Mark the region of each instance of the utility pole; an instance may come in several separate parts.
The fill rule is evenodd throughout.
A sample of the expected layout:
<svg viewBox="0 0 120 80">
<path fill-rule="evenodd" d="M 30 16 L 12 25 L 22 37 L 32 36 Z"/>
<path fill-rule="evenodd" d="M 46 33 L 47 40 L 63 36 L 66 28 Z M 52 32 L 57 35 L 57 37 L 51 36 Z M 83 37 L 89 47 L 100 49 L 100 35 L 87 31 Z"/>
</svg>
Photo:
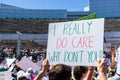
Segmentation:
<svg viewBox="0 0 120 80">
<path fill-rule="evenodd" d="M 20 55 L 20 50 L 21 42 L 21 38 L 22 32 L 21 34 L 18 30 L 16 33 L 17 33 L 17 59 Z"/>
</svg>

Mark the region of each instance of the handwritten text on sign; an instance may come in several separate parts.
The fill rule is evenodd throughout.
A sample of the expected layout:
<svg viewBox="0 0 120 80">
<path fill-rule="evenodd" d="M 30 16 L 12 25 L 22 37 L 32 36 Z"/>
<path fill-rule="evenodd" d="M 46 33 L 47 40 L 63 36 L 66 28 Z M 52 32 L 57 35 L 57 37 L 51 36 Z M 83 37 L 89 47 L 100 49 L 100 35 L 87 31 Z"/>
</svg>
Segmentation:
<svg viewBox="0 0 120 80">
<path fill-rule="evenodd" d="M 47 52 L 47 57 L 50 63 L 52 64 L 56 64 L 61 63 L 71 65 L 80 65 L 95 66 L 98 59 L 102 58 L 103 50 L 103 44 L 104 26 L 104 19 L 93 19 L 91 20 L 75 21 L 69 22 L 51 23 L 49 25 L 48 41 Z"/>
</svg>

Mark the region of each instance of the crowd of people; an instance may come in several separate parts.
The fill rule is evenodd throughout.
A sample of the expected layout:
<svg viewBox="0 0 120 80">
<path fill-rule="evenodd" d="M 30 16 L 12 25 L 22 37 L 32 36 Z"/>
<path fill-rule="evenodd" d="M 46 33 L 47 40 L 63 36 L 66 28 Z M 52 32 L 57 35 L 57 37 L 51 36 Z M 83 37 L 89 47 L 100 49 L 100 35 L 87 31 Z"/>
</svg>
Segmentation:
<svg viewBox="0 0 120 80">
<path fill-rule="evenodd" d="M 115 51 L 113 50 L 110 51 L 112 52 L 105 52 L 103 53 L 104 55 L 102 59 L 98 60 L 96 68 L 95 66 L 83 66 L 78 64 L 78 66 L 72 66 L 64 64 L 62 64 L 50 65 L 48 60 L 46 58 L 46 50 L 41 48 L 37 49 L 25 49 L 21 50 L 21 55 L 18 57 L 17 58 L 16 48 L 1 47 L 0 50 L 0 72 L 8 71 L 12 66 L 12 70 L 11 71 L 13 80 L 120 80 L 120 76 L 119 61 L 119 55 L 117 56 L 115 55 Z M 41 64 L 37 65 L 41 68 L 37 71 L 36 71 L 30 67 L 25 71 L 18 66 L 17 67 L 16 62 L 18 62 L 25 56 L 34 63 L 37 64 L 37 62 L 41 61 Z M 7 66 L 4 62 L 4 61 L 6 58 L 10 58 L 11 59 L 15 58 L 16 60 L 9 66 Z M 24 65 L 26 65 L 25 63 Z"/>
</svg>

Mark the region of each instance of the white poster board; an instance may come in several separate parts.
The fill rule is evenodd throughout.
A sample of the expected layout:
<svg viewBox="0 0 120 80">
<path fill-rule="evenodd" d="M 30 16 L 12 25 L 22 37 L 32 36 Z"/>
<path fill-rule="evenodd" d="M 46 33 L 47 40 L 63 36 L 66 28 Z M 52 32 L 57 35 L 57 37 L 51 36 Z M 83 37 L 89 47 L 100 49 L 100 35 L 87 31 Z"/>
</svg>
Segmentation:
<svg viewBox="0 0 120 80">
<path fill-rule="evenodd" d="M 29 59 L 25 56 L 20 60 L 22 61 L 17 62 L 16 65 L 18 66 L 25 71 L 26 71 L 30 68 L 31 68 L 35 71 L 41 70 L 40 69 L 40 67 L 37 67 L 39 66 L 34 63 Z"/>
<path fill-rule="evenodd" d="M 71 65 L 79 65 L 92 66 L 96 66 L 96 61 L 97 63 L 98 59 L 102 58 L 103 54 L 103 47 L 104 25 L 104 19 L 102 18 L 100 19 L 95 19 L 79 21 L 64 22 L 54 23 L 50 23 L 49 26 L 48 38 L 47 53 L 47 57 L 51 65 L 52 64 L 56 64 L 61 63 Z"/>
<path fill-rule="evenodd" d="M 11 72 L 7 71 L 2 71 L 4 72 L 0 72 L 0 80 L 12 80 L 12 77 Z"/>
<path fill-rule="evenodd" d="M 3 63 L 8 65 L 7 66 L 7 67 L 11 67 L 9 66 L 17 59 L 14 59 L 6 58 Z"/>
</svg>

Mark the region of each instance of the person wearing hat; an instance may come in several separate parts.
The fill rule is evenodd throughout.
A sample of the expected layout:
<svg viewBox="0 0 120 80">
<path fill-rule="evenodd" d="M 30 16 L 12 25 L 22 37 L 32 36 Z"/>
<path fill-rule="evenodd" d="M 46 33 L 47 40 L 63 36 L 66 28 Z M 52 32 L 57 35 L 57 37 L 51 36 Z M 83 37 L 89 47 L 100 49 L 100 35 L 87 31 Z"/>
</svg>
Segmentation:
<svg viewBox="0 0 120 80">
<path fill-rule="evenodd" d="M 26 78 L 30 80 L 34 80 L 34 75 L 33 74 L 34 72 L 32 68 L 28 68 L 28 69 L 25 74 Z"/>
</svg>

